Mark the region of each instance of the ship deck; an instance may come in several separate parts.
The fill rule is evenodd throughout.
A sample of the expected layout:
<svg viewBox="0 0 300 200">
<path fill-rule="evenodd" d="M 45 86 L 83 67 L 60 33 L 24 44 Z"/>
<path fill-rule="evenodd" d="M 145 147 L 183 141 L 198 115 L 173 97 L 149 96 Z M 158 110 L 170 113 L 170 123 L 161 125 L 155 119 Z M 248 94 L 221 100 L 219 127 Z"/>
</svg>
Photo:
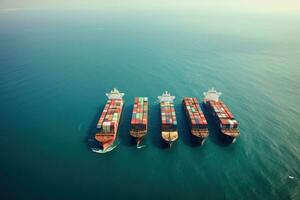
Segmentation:
<svg viewBox="0 0 300 200">
<path fill-rule="evenodd" d="M 200 138 L 207 138 L 209 135 L 208 129 L 207 128 L 202 130 L 197 129 L 195 130 L 196 129 L 191 129 L 191 131 L 192 135 L 193 135 Z"/>
<path fill-rule="evenodd" d="M 239 136 L 240 135 L 240 131 L 237 129 L 222 129 L 221 132 L 225 135 L 232 137 L 234 137 L 234 138 Z"/>
<path fill-rule="evenodd" d="M 147 133 L 147 129 L 145 130 L 138 130 L 140 131 L 134 130 L 130 130 L 130 134 L 132 137 L 137 138 L 144 137 Z"/>
</svg>

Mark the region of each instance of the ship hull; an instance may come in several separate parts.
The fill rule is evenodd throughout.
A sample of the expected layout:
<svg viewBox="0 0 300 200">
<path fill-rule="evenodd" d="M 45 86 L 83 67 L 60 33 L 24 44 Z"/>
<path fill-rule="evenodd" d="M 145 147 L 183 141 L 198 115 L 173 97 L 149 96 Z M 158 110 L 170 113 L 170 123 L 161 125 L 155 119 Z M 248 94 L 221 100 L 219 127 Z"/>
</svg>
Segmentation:
<svg viewBox="0 0 300 200">
<path fill-rule="evenodd" d="M 207 137 L 201 137 L 191 134 L 191 139 L 193 140 L 193 144 L 197 145 L 201 144 L 199 145 L 203 145 L 205 142 Z"/>
<path fill-rule="evenodd" d="M 237 138 L 238 137 L 235 137 L 229 136 L 223 133 L 222 130 L 220 130 L 222 138 L 226 143 L 235 143 Z"/>
<path fill-rule="evenodd" d="M 131 130 L 130 133 L 131 137 L 135 140 L 137 145 L 139 145 L 146 135 L 147 134 L 147 130 L 141 131 L 137 131 Z"/>
<path fill-rule="evenodd" d="M 193 140 L 194 141 L 199 144 L 203 145 L 205 141 L 209 134 L 208 133 L 208 129 L 204 129 L 199 131 L 200 130 L 195 130 L 189 126 L 190 130 L 191 136 Z"/>
<path fill-rule="evenodd" d="M 161 134 L 163 141 L 171 147 L 174 142 L 178 139 L 178 132 L 176 131 L 162 131 Z"/>
<path fill-rule="evenodd" d="M 116 139 L 117 135 L 117 133 L 97 133 L 95 137 L 98 142 L 99 142 L 102 147 L 102 149 L 103 151 L 107 151 L 114 143 Z"/>
<path fill-rule="evenodd" d="M 223 137 L 223 139 L 229 143 L 235 143 L 238 135 L 239 135 L 239 130 L 237 129 L 230 130 L 226 129 L 221 129 L 220 127 L 220 131 Z"/>
</svg>

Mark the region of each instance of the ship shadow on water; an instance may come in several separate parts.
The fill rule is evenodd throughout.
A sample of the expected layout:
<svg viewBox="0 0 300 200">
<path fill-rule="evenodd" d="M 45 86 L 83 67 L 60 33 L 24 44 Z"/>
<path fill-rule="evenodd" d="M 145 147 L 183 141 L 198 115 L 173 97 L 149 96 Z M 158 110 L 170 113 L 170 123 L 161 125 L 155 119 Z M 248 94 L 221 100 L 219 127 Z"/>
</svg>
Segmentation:
<svg viewBox="0 0 300 200">
<path fill-rule="evenodd" d="M 133 108 L 133 104 L 124 104 L 123 112 L 121 118 L 119 125 L 118 134 L 118 136 L 120 140 L 120 144 L 122 145 L 131 147 L 136 146 L 136 142 L 135 141 L 130 135 L 130 127 L 132 114 Z"/>
<path fill-rule="evenodd" d="M 208 112 L 208 111 L 205 107 L 204 103 L 201 103 L 200 105 L 203 112 L 208 123 L 208 125 L 209 135 L 207 139 L 208 139 L 214 143 L 220 146 L 227 146 L 231 143 L 226 142 L 222 136 L 218 127 L 218 125 L 213 118 L 212 114 Z"/>
<path fill-rule="evenodd" d="M 162 139 L 161 134 L 161 126 L 160 128 L 161 123 L 160 104 L 158 103 L 153 103 L 155 104 L 150 104 L 149 109 L 149 117 L 148 126 L 149 124 L 148 133 L 148 137 L 150 141 L 151 139 L 152 144 L 158 148 L 163 149 L 169 149 L 169 145 Z"/>
<path fill-rule="evenodd" d="M 100 144 L 96 141 L 95 136 L 95 135 L 97 132 L 97 123 L 100 116 L 100 107 L 97 107 L 97 111 L 94 116 L 89 126 L 88 131 L 86 135 L 86 144 L 89 149 L 89 150 L 93 148 L 98 148 L 96 149 L 102 148 Z M 101 106 L 102 110 L 103 110 L 104 106 Z"/>
<path fill-rule="evenodd" d="M 197 141 L 198 140 L 194 137 L 192 135 L 190 131 L 184 108 L 181 102 L 180 103 L 175 105 L 174 104 L 176 113 L 178 124 L 178 129 L 179 139 L 181 139 L 185 145 L 192 147 L 201 147 L 201 142 Z"/>
</svg>

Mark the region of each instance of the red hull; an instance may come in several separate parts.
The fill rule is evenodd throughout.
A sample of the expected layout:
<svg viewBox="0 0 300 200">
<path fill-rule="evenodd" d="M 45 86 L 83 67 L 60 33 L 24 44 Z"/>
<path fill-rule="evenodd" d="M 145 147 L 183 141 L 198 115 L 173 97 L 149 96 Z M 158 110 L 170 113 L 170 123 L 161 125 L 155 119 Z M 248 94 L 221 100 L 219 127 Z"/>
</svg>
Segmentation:
<svg viewBox="0 0 300 200">
<path fill-rule="evenodd" d="M 97 133 L 95 137 L 96 140 L 100 143 L 103 148 L 104 151 L 108 149 L 111 145 L 112 146 L 116 138 L 117 133 Z"/>
</svg>

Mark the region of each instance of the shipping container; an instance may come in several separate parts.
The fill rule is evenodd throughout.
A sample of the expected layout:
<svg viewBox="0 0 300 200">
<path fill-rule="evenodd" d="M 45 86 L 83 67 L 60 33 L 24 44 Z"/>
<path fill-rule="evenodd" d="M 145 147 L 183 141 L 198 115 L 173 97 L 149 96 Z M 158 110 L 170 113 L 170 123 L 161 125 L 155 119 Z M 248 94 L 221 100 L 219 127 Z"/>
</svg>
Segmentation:
<svg viewBox="0 0 300 200">
<path fill-rule="evenodd" d="M 106 103 L 98 121 L 97 126 L 98 131 L 95 136 L 95 139 L 102 145 L 103 149 L 102 151 L 107 151 L 109 148 L 114 142 L 116 138 L 117 133 L 123 107 L 123 99 L 124 93 L 120 93 L 117 89 L 114 88 L 111 92 L 106 94 L 108 98 L 107 102 Z M 96 151 L 94 150 L 92 151 L 99 152 L 101 152 L 100 151 Z"/>
<path fill-rule="evenodd" d="M 204 142 L 204 140 L 208 135 L 208 125 L 203 113 L 196 98 L 186 97 L 184 98 L 183 98 L 182 102 L 185 112 L 187 120 L 188 123 L 190 128 L 191 134 L 197 137 L 202 139 L 201 142 Z"/>
<path fill-rule="evenodd" d="M 139 144 L 143 137 L 147 134 L 148 122 L 148 98 L 146 97 L 135 97 L 134 100 L 133 110 L 132 114 L 131 123 L 130 135 L 136 139 L 137 140 L 137 144 Z"/>
<path fill-rule="evenodd" d="M 171 96 L 169 92 L 165 91 L 162 95 L 163 96 L 158 96 L 159 102 L 160 102 L 161 120 L 161 135 L 164 141 L 168 142 L 168 143 L 171 148 L 172 143 L 176 140 L 178 139 L 177 123 L 176 114 L 173 101 L 174 101 L 175 97 L 176 96 Z"/>
</svg>

